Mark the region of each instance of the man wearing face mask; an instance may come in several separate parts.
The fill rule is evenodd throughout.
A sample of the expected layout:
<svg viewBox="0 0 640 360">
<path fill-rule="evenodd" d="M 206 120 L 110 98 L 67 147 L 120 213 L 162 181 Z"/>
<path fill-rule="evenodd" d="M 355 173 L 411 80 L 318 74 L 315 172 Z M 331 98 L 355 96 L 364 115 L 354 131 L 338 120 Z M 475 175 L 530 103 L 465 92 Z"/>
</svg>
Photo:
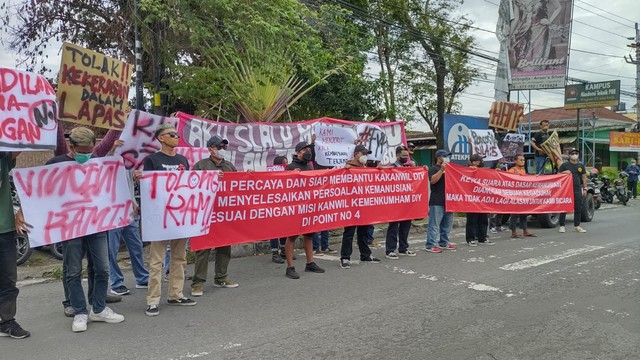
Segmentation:
<svg viewBox="0 0 640 360">
<path fill-rule="evenodd" d="M 291 163 L 286 166 L 285 170 L 307 171 L 314 170 L 310 162 L 312 158 L 311 146 L 313 145 L 303 141 L 295 145 L 295 154 Z M 322 273 L 326 272 L 313 261 L 313 239 L 314 233 L 302 234 L 303 238 L 303 245 L 307 261 L 305 268 L 305 272 Z M 293 265 L 293 261 L 295 242 L 298 237 L 298 235 L 288 237 L 285 246 L 285 254 L 287 265 L 285 276 L 291 279 L 299 279 L 299 275 L 296 271 Z"/>
<path fill-rule="evenodd" d="M 582 203 L 583 196 L 585 196 L 587 191 L 587 173 L 584 165 L 578 161 L 579 156 L 579 152 L 576 148 L 572 148 L 569 152 L 569 160 L 561 165 L 558 169 L 558 173 L 562 173 L 571 174 L 573 183 L 574 203 L 574 222 L 575 232 L 584 233 L 587 231 L 580 226 Z M 566 213 L 561 213 L 559 217 L 559 233 L 565 233 L 565 225 Z"/>
<path fill-rule="evenodd" d="M 72 239 L 62 242 L 64 282 L 65 289 L 68 293 L 68 298 L 73 309 L 74 319 L 72 325 L 72 332 L 86 332 L 88 320 L 112 323 L 118 323 L 124 321 L 124 317 L 112 311 L 106 304 L 106 300 L 109 278 L 109 260 L 107 232 L 101 232 Z M 75 127 L 69 135 L 70 151 L 66 154 L 57 156 L 49 160 L 46 165 L 71 161 L 75 161 L 81 164 L 86 163 L 92 156 L 96 140 L 94 132 L 85 127 Z M 90 259 L 93 270 L 92 287 L 90 297 L 92 301 L 92 309 L 89 313 L 82 284 L 82 262 L 85 252 Z"/>
<path fill-rule="evenodd" d="M 357 244 L 359 249 L 361 262 L 380 263 L 380 259 L 373 257 L 367 239 L 367 233 L 371 225 L 363 225 L 359 226 L 353 226 L 345 227 L 344 229 L 340 254 L 341 254 L 340 267 L 344 269 L 350 269 L 350 258 L 353 251 L 353 238 L 357 230 Z M 362 145 L 357 145 L 354 150 L 353 158 L 347 161 L 344 168 L 351 169 L 365 168 L 367 163 L 368 157 L 367 155 L 372 152 Z"/>
<path fill-rule="evenodd" d="M 629 175 L 627 182 L 628 182 L 628 190 L 633 194 L 633 199 L 637 199 L 637 192 L 638 176 L 640 173 L 640 168 L 636 163 L 636 159 L 631 159 L 630 163 L 625 170 Z"/>
<path fill-rule="evenodd" d="M 229 141 L 216 135 L 210 138 L 207 142 L 207 147 L 211 156 L 198 162 L 193 166 L 192 170 L 215 170 L 223 172 L 238 172 L 233 164 L 225 159 L 226 151 Z M 240 285 L 228 278 L 228 266 L 231 256 L 231 246 L 223 246 L 215 249 L 215 273 L 213 286 L 219 288 L 235 288 Z M 196 252 L 195 264 L 191 287 L 191 293 L 194 297 L 203 295 L 203 287 L 207 279 L 209 259 L 211 249 L 207 249 Z"/>
<path fill-rule="evenodd" d="M 415 252 L 409 250 L 408 236 L 411 228 L 411 220 L 401 220 L 403 221 L 389 222 L 386 234 L 386 241 L 385 245 L 386 249 L 386 258 L 393 260 L 399 259 L 399 256 L 416 256 Z M 409 162 L 409 151 L 403 146 L 397 146 L 396 151 L 397 160 L 393 165 L 393 167 L 399 167 L 412 166 Z M 398 244 L 398 254 L 394 253 Z"/>
<path fill-rule="evenodd" d="M 450 153 L 444 149 L 440 149 L 435 152 L 436 164 L 430 168 L 428 172 L 431 186 L 431 192 L 429 200 L 429 212 L 427 240 L 425 246 L 426 252 L 440 253 L 444 250 L 456 250 L 457 246 L 449 243 L 449 234 L 452 228 L 453 220 L 453 213 L 446 211 L 445 204 L 445 170 L 450 160 L 449 157 Z"/>
</svg>

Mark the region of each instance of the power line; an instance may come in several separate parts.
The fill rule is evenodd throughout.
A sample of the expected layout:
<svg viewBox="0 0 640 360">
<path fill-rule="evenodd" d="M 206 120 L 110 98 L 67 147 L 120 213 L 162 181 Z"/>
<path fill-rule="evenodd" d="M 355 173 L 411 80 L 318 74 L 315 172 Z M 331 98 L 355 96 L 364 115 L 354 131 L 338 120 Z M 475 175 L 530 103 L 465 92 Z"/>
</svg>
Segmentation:
<svg viewBox="0 0 640 360">
<path fill-rule="evenodd" d="M 611 19 L 595 12 L 584 8 L 576 4 L 574 4 L 574 6 L 588 12 L 596 15 L 601 18 L 603 18 L 615 23 L 625 26 L 631 27 L 634 28 L 631 25 L 622 23 L 616 20 Z"/>
<path fill-rule="evenodd" d="M 570 67 L 569 69 L 571 70 L 600 75 L 608 76 L 616 78 L 623 78 L 635 80 L 635 78 L 631 77 L 618 75 L 614 75 L 606 73 L 597 72 L 588 70 L 572 68 Z"/>
<path fill-rule="evenodd" d="M 591 37 L 572 31 L 573 35 L 577 35 L 602 44 L 615 48 L 619 50 L 619 49 L 623 48 L 622 46 L 618 46 L 612 45 L 609 43 L 595 39 Z"/>
<path fill-rule="evenodd" d="M 620 34 L 594 26 L 579 20 L 575 19 L 573 21 L 592 28 L 617 36 L 621 37 L 625 39 L 626 39 L 626 37 Z"/>
<path fill-rule="evenodd" d="M 606 57 L 618 58 L 622 58 L 624 56 L 622 55 L 615 55 L 599 53 L 594 52 L 590 51 L 583 50 L 572 48 L 569 50 L 572 52 L 579 52 L 584 53 L 601 56 Z"/>
<path fill-rule="evenodd" d="M 631 22 L 635 24 L 636 21 L 631 20 L 622 16 L 615 14 L 611 12 L 595 6 L 595 5 L 590 4 L 582 0 L 576 0 L 579 1 L 579 2 L 592 7 L 596 9 L 605 13 L 607 13 L 621 19 Z"/>
</svg>

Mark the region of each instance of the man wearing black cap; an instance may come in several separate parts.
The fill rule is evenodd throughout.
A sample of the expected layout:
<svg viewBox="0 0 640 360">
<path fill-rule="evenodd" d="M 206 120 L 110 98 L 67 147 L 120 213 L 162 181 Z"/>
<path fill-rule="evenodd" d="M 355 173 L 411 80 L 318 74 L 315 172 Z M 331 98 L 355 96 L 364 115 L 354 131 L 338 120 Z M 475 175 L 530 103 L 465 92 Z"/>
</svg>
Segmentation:
<svg viewBox="0 0 640 360">
<path fill-rule="evenodd" d="M 361 262 L 379 263 L 380 259 L 371 256 L 372 253 L 367 241 L 367 232 L 372 225 L 365 225 L 361 226 L 350 226 L 344 228 L 341 249 L 340 267 L 344 269 L 350 269 L 350 259 L 353 249 L 353 238 L 357 230 L 357 243 L 360 253 L 360 258 Z M 353 158 L 347 161 L 344 168 L 365 168 L 367 163 L 368 155 L 372 153 L 364 146 L 360 144 L 355 147 Z"/>
<path fill-rule="evenodd" d="M 215 170 L 223 172 L 236 172 L 237 170 L 232 163 L 224 159 L 229 141 L 216 135 L 210 138 L 207 142 L 207 147 L 210 153 L 210 157 L 199 161 L 194 165 L 192 170 Z M 231 246 L 223 246 L 215 249 L 215 273 L 213 286 L 220 288 L 236 288 L 239 284 L 227 278 L 228 272 L 228 266 L 231 256 Z M 191 287 L 191 294 L 195 297 L 203 295 L 203 291 L 204 283 L 207 281 L 209 257 L 211 249 L 196 251 L 196 256 L 194 270 Z"/>
<path fill-rule="evenodd" d="M 569 152 L 569 160 L 561 165 L 558 169 L 558 173 L 572 174 L 574 199 L 574 226 L 576 231 L 580 233 L 584 233 L 587 231 L 580 226 L 582 203 L 583 196 L 585 196 L 587 191 L 587 174 L 584 164 L 578 161 L 579 156 L 579 152 L 576 148 L 572 148 Z M 566 213 L 561 213 L 559 217 L 559 232 L 562 233 L 566 232 L 565 225 Z"/>
<path fill-rule="evenodd" d="M 440 253 L 444 250 L 457 250 L 456 246 L 449 243 L 449 234 L 451 230 L 453 222 L 453 213 L 445 211 L 445 170 L 450 160 L 449 157 L 450 153 L 443 148 L 435 152 L 436 164 L 430 167 L 428 173 L 431 186 L 431 192 L 429 200 L 429 214 L 427 240 L 425 246 L 426 252 Z"/>
<path fill-rule="evenodd" d="M 312 158 L 311 145 L 305 141 L 301 141 L 295 147 L 295 154 L 291 163 L 287 165 L 286 170 L 308 171 L 313 169 L 310 161 Z M 313 260 L 313 249 L 312 238 L 315 233 L 308 233 L 303 235 L 303 245 L 307 259 L 307 263 L 305 267 L 305 272 L 323 273 L 326 271 L 319 267 Z M 298 235 L 288 237 L 285 246 L 285 254 L 287 265 L 285 276 L 292 279 L 297 279 L 300 277 L 293 266 L 294 246 Z"/>
<path fill-rule="evenodd" d="M 407 166 L 416 166 L 417 164 L 415 161 L 415 159 L 413 157 L 415 149 L 415 145 L 411 142 L 408 142 L 407 145 L 408 153 Z"/>
</svg>

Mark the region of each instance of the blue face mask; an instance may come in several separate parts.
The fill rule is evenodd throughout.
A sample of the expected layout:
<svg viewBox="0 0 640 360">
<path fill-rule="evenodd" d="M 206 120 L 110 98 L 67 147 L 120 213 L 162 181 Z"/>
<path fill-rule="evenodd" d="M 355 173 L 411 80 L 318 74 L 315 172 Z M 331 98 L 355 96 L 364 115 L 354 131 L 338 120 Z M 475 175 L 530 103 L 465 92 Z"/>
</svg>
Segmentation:
<svg viewBox="0 0 640 360">
<path fill-rule="evenodd" d="M 87 161 L 91 159 L 92 154 L 82 154 L 76 153 L 74 156 L 74 158 L 78 163 L 83 164 L 87 162 Z"/>
</svg>

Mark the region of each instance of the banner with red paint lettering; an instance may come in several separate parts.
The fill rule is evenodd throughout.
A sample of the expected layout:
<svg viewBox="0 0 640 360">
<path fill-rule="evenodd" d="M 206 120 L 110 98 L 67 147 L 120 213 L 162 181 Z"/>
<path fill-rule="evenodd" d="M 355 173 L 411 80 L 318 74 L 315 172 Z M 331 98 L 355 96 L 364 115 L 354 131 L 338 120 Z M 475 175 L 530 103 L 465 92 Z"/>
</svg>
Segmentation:
<svg viewBox="0 0 640 360">
<path fill-rule="evenodd" d="M 136 110 L 130 113 L 124 128 L 120 136 L 120 140 L 124 142 L 122 145 L 116 148 L 114 154 L 123 157 L 126 169 L 133 169 L 137 170 L 142 168 L 144 158 L 151 154 L 158 152 L 161 148 L 160 143 L 153 137 L 157 126 L 166 123 L 174 125 L 177 129 L 178 123 L 178 118 L 160 116 Z M 191 167 L 194 164 L 190 162 Z"/>
<path fill-rule="evenodd" d="M 183 147 L 177 147 L 173 149 L 177 152 L 175 153 L 182 155 L 186 157 L 191 168 L 198 162 L 211 156 L 208 148 Z"/>
<path fill-rule="evenodd" d="M 233 163 L 239 171 L 253 170 L 264 171 L 268 165 L 272 165 L 275 157 L 281 155 L 291 159 L 296 143 L 303 141 L 311 142 L 312 133 L 320 136 L 314 128 L 319 125 L 348 129 L 373 153 L 369 156 L 369 160 L 380 160 L 384 165 L 396 161 L 395 147 L 406 143 L 405 131 L 403 122 L 380 123 L 363 123 L 327 118 L 323 118 L 292 123 L 245 123 L 239 124 L 233 123 L 217 122 L 182 113 L 176 113 L 181 122 L 178 128 L 181 135 L 179 146 L 200 147 L 205 147 L 208 139 L 215 135 L 228 139 L 229 143 L 225 159 Z M 346 142 L 353 144 L 351 137 L 344 137 Z M 322 151 L 326 146 L 315 149 Z"/>
<path fill-rule="evenodd" d="M 40 75 L 29 72 L 5 68 L 0 68 L 0 151 L 33 151 L 55 149 L 57 141 L 58 113 L 55 91 L 47 79 Z"/>
<path fill-rule="evenodd" d="M 210 231 L 208 235 L 191 238 L 191 249 L 196 250 L 257 241 L 358 225 L 364 225 L 427 217 L 428 207 L 428 177 L 423 167 L 384 169 L 365 168 L 357 169 L 340 169 L 309 171 L 257 172 L 226 172 L 218 190 Z"/>
<path fill-rule="evenodd" d="M 121 158 L 113 157 L 105 157 L 90 160 L 83 164 L 72 161 L 37 167 L 14 169 L 13 174 L 15 184 L 21 203 L 26 222 L 33 226 L 29 234 L 30 247 L 47 245 L 125 226 L 131 223 L 134 204 L 132 199 L 125 168 Z"/>
<path fill-rule="evenodd" d="M 445 185 L 446 203 L 446 210 L 450 212 L 480 213 L 525 214 L 573 212 L 574 204 L 571 175 L 563 174 L 539 176 L 529 175 L 518 175 L 490 169 L 465 167 L 455 164 L 449 164 L 446 169 Z"/>
<path fill-rule="evenodd" d="M 62 47 L 62 55 L 58 86 L 58 93 L 59 115 L 61 120 L 86 125 L 109 129 L 123 129 L 129 110 L 128 100 L 132 69 L 130 65 L 116 59 L 108 57 L 103 54 L 65 42 Z"/>
<path fill-rule="evenodd" d="M 151 171 L 144 172 L 140 181 L 142 240 L 147 241 L 154 241 L 178 239 L 201 235 L 209 233 L 213 207 L 218 187 L 219 171 Z"/>
</svg>

